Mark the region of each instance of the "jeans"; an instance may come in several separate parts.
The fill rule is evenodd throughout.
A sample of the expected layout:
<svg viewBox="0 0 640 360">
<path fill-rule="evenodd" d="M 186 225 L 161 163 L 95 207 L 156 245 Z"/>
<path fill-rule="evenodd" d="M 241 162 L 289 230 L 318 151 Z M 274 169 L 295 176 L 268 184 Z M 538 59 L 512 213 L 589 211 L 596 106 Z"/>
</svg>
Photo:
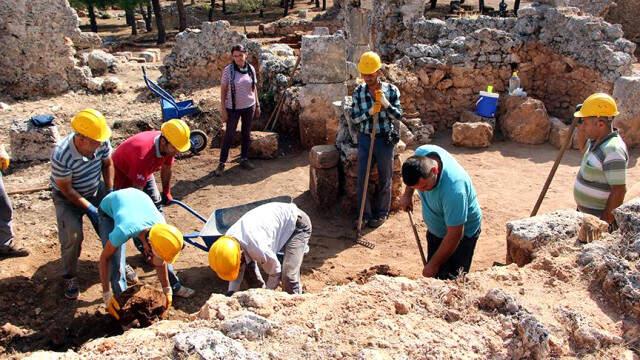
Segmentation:
<svg viewBox="0 0 640 360">
<path fill-rule="evenodd" d="M 12 206 L 11 202 L 7 194 L 3 184 L 2 175 L 0 175 L 0 246 L 9 246 L 13 245 L 14 234 L 12 224 L 12 217 L 13 213 Z"/>
<path fill-rule="evenodd" d="M 247 159 L 250 142 L 251 125 L 254 114 L 255 106 L 254 106 L 243 109 L 238 109 L 234 110 L 230 109 L 226 109 L 228 116 L 226 123 L 226 129 L 222 143 L 219 163 L 225 163 L 228 159 L 229 150 L 233 142 L 238 122 L 241 118 L 242 123 L 241 128 L 242 143 L 241 144 L 241 159 Z"/>
<path fill-rule="evenodd" d="M 110 274 L 109 276 L 112 290 L 114 294 L 119 295 L 127 289 L 126 273 L 125 269 L 126 263 L 126 243 L 117 248 L 110 260 Z M 107 215 L 101 210 L 99 210 L 99 236 L 103 246 L 106 246 L 106 242 L 109 241 L 109 235 L 113 230 L 115 225 L 113 219 Z M 170 285 L 175 292 L 182 286 L 171 264 L 167 265 Z M 142 252 L 142 251 L 136 244 L 136 248 Z"/>
<path fill-rule="evenodd" d="M 84 239 L 83 228 L 83 218 L 86 214 L 85 210 L 78 207 L 67 199 L 62 192 L 54 189 L 52 192 L 52 197 L 56 213 L 58 236 L 61 248 L 61 256 L 64 278 L 72 278 L 77 276 L 77 269 L 78 259 L 80 255 L 82 243 Z M 105 184 L 101 182 L 95 196 L 84 196 L 90 203 L 97 207 L 102 199 L 106 194 Z M 98 234 L 99 230 L 98 224 L 91 223 Z"/>
<path fill-rule="evenodd" d="M 291 236 L 284 246 L 284 257 L 282 267 L 282 284 L 283 290 L 290 294 L 302 294 L 302 287 L 300 281 L 300 270 L 305 252 L 312 232 L 312 224 L 307 214 L 300 210 L 295 229 Z"/>
<path fill-rule="evenodd" d="M 364 220 L 387 217 L 391 206 L 391 190 L 393 170 L 393 161 L 394 145 L 388 142 L 386 134 L 375 138 L 373 150 L 372 163 L 375 161 L 378 171 L 378 187 L 377 192 L 372 199 L 368 191 L 365 205 L 364 216 Z M 365 175 L 366 173 L 368 156 L 371 139 L 369 134 L 359 133 L 358 138 L 358 154 L 357 205 L 359 211 L 361 206 Z"/>
<path fill-rule="evenodd" d="M 469 237 L 465 236 L 461 239 L 455 251 L 441 267 L 436 277 L 436 278 L 444 280 L 454 279 L 462 272 L 467 273 L 469 272 L 477 241 L 480 235 L 481 231 L 480 228 L 475 234 Z M 428 255 L 426 260 L 430 261 L 438 249 L 441 244 L 443 239 L 436 236 L 427 230 Z"/>
</svg>

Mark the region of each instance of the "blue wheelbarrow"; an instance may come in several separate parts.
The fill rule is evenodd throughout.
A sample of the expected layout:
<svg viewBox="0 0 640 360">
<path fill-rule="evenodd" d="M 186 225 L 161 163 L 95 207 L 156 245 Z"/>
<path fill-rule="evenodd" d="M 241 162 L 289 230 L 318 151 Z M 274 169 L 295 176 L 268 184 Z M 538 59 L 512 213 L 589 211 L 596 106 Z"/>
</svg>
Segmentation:
<svg viewBox="0 0 640 360">
<path fill-rule="evenodd" d="M 143 78 L 147 87 L 152 93 L 160 98 L 160 102 L 163 122 L 173 119 L 179 119 L 185 116 L 197 114 L 201 112 L 192 100 L 187 100 L 178 102 L 172 95 L 161 87 L 155 82 L 147 77 L 146 72 L 144 67 L 142 67 Z M 208 138 L 204 131 L 193 129 L 190 135 L 191 147 L 190 151 L 195 154 L 196 154 L 203 150 L 207 146 Z"/>
<path fill-rule="evenodd" d="M 184 241 L 192 245 L 201 250 L 208 252 L 213 243 L 220 237 L 237 221 L 246 213 L 251 210 L 265 204 L 274 202 L 291 203 L 293 199 L 289 196 L 280 196 L 245 204 L 216 210 L 210 215 L 208 219 L 203 216 L 186 204 L 177 200 L 172 200 L 170 204 L 175 204 L 186 210 L 205 224 L 201 231 L 192 233 L 184 234 Z"/>
</svg>

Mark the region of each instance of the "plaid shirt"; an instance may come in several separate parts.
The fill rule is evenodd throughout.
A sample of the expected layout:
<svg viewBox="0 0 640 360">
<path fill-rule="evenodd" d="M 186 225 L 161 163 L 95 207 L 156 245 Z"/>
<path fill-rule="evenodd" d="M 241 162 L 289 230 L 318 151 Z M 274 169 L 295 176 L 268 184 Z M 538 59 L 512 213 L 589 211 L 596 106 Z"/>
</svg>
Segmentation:
<svg viewBox="0 0 640 360">
<path fill-rule="evenodd" d="M 354 123 L 358 125 L 360 132 L 368 134 L 371 133 L 371 129 L 373 122 L 373 117 L 368 113 L 374 102 L 374 98 L 370 94 L 367 84 L 360 84 L 354 91 L 352 96 L 353 100 L 351 115 Z M 396 86 L 385 82 L 381 82 L 381 88 L 386 98 L 391 103 L 389 107 L 380 111 L 378 118 L 378 127 L 375 133 L 390 133 L 394 128 L 392 120 L 400 120 L 402 117 L 402 110 L 400 102 L 400 92 Z"/>
</svg>

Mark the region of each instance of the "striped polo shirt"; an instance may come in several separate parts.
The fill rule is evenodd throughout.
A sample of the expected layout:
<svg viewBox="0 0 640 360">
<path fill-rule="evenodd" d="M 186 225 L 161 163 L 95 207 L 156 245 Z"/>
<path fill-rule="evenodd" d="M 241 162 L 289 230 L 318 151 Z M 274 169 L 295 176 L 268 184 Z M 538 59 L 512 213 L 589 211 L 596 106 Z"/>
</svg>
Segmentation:
<svg viewBox="0 0 640 360">
<path fill-rule="evenodd" d="M 73 140 L 74 134 L 71 134 L 56 145 L 51 158 L 51 184 L 53 188 L 59 191 L 56 180 L 68 179 L 71 178 L 73 189 L 83 196 L 90 196 L 95 194 L 98 189 L 101 177 L 102 165 L 102 161 L 110 157 L 112 150 L 110 142 L 108 140 L 102 143 L 98 148 L 91 159 L 85 157 L 79 153 L 74 144 Z"/>
<path fill-rule="evenodd" d="M 580 210 L 586 212 L 598 215 L 605 209 L 610 194 L 611 186 L 616 185 L 624 185 L 626 182 L 626 170 L 629 157 L 625 143 L 616 130 L 603 139 L 595 145 L 592 140 L 588 140 L 587 147 L 582 159 L 580 168 L 574 186 L 574 198 Z"/>
</svg>

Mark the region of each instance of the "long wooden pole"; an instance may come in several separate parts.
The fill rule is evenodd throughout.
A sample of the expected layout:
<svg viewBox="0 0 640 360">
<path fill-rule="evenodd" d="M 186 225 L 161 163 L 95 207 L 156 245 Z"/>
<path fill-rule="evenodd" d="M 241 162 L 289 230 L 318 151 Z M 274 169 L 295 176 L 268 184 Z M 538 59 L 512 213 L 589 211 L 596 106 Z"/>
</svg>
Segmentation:
<svg viewBox="0 0 640 360">
<path fill-rule="evenodd" d="M 357 226 L 356 243 L 360 244 L 366 247 L 372 248 L 375 246 L 373 243 L 366 241 L 362 239 L 362 222 L 366 203 L 370 173 L 376 133 L 378 122 L 379 114 L 377 113 L 373 115 L 373 124 L 370 136 L 370 143 L 366 169 L 362 193 L 361 197 L 358 221 Z"/>
<path fill-rule="evenodd" d="M 423 266 L 426 266 L 427 262 L 423 249 L 417 229 L 415 223 L 413 219 L 412 211 L 407 211 L 413 231 L 416 242 L 420 253 Z"/>
</svg>

